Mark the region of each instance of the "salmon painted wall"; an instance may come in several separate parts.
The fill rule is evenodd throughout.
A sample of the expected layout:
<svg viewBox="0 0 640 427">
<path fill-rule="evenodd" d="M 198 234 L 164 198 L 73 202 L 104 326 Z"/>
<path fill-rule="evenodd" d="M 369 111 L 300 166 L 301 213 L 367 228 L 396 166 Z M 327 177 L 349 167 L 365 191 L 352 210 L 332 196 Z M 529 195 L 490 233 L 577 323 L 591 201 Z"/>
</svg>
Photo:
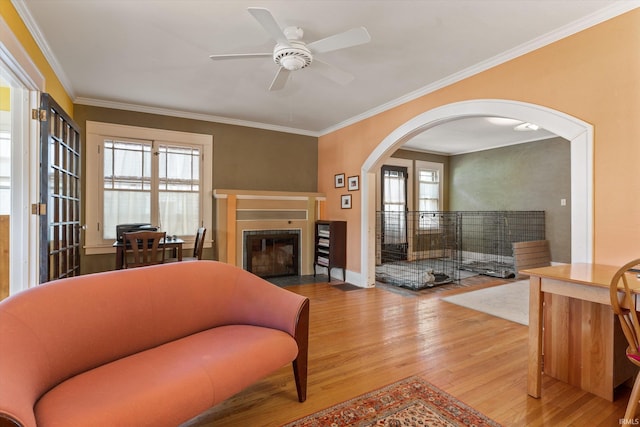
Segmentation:
<svg viewBox="0 0 640 427">
<path fill-rule="evenodd" d="M 318 191 L 327 194 L 326 219 L 348 221 L 348 251 L 347 270 L 360 273 L 361 245 L 360 192 L 353 192 L 352 209 L 340 209 L 340 195 L 347 193 L 346 189 L 334 189 L 334 174 L 343 173 L 347 176 L 359 174 L 366 159 L 387 135 L 412 118 L 431 109 L 455 102 L 477 99 L 505 99 L 536 104 L 560 111 L 592 124 L 594 128 L 594 263 L 621 264 L 640 255 L 640 198 L 634 196 L 640 193 L 640 44 L 640 8 L 629 12 L 488 70 L 382 113 L 321 137 L 318 146 Z"/>
<path fill-rule="evenodd" d="M 0 15 L 9 27 L 22 46 L 45 79 L 46 88 L 45 89 L 72 118 L 73 116 L 73 104 L 71 99 L 35 41 L 14 7 L 9 0 L 0 0 Z"/>
</svg>

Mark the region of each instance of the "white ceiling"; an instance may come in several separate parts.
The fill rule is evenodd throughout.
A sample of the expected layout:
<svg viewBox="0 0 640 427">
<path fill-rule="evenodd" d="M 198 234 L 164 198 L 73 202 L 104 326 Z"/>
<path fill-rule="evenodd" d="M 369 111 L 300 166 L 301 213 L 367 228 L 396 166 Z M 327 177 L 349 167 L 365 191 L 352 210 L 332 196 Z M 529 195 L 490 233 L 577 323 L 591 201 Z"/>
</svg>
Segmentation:
<svg viewBox="0 0 640 427">
<path fill-rule="evenodd" d="M 75 103 L 142 111 L 252 126 L 318 136 L 436 89 L 588 27 L 637 6 L 637 2 L 601 0 L 386 0 L 282 0 L 278 1 L 168 0 L 12 0 Z M 275 43 L 246 9 L 251 6 L 268 8 L 282 27 L 293 25 L 303 27 L 304 41 L 310 42 L 359 26 L 365 26 L 372 37 L 371 43 L 320 55 L 321 59 L 354 75 L 355 79 L 345 87 L 330 81 L 310 67 L 294 72 L 283 91 L 267 91 L 278 67 L 268 58 L 211 61 L 209 54 L 270 52 Z M 444 153 L 473 151 L 481 139 L 491 140 L 498 146 L 539 138 L 528 132 L 513 132 L 511 127 L 491 125 L 479 118 L 446 124 L 425 132 L 422 144 L 408 143 L 411 148 Z M 455 138 L 455 144 L 429 145 L 445 138 Z"/>
</svg>

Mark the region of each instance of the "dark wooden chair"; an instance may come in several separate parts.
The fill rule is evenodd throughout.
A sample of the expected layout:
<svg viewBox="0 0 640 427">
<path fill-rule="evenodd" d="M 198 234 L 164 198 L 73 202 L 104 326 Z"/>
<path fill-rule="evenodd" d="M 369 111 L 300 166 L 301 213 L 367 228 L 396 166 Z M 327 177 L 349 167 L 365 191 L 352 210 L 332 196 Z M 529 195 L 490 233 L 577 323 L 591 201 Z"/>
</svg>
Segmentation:
<svg viewBox="0 0 640 427">
<path fill-rule="evenodd" d="M 148 231 L 133 232 L 123 233 L 123 241 L 125 245 L 123 268 L 131 268 L 159 264 L 164 263 L 165 259 L 164 247 L 160 245 L 166 236 L 166 232 Z"/>
<path fill-rule="evenodd" d="M 193 256 L 187 256 L 182 258 L 182 261 L 186 261 L 201 260 L 202 258 L 203 249 L 206 232 L 206 228 L 200 227 L 197 231 L 195 236 L 194 245 Z M 165 262 L 175 262 L 179 260 L 176 258 L 168 258 Z"/>
</svg>

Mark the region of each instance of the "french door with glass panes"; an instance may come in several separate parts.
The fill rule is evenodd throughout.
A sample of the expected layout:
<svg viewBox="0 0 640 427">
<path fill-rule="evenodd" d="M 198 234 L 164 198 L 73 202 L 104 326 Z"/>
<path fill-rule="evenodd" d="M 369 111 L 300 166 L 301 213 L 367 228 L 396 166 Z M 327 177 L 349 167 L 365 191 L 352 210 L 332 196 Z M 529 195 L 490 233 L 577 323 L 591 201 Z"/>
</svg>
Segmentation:
<svg viewBox="0 0 640 427">
<path fill-rule="evenodd" d="M 40 201 L 31 209 L 40 216 L 39 259 L 39 284 L 52 280 L 80 275 L 81 228 L 81 153 L 80 128 L 56 102 L 49 94 L 43 93 L 41 97 L 39 116 L 40 124 Z"/>
<path fill-rule="evenodd" d="M 382 262 L 398 261 L 407 259 L 408 242 L 407 229 L 407 188 L 408 172 L 406 167 L 387 165 L 383 165 L 381 169 L 381 196 L 382 204 L 381 208 L 382 212 L 381 217 L 381 252 Z"/>
</svg>

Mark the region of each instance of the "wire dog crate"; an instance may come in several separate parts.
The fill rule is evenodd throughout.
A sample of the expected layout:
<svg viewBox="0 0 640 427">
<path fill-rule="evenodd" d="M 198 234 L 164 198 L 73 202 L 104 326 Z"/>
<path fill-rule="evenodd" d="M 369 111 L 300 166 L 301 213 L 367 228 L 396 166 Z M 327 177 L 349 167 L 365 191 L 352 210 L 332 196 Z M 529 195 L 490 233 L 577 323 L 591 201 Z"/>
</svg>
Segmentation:
<svg viewBox="0 0 640 427">
<path fill-rule="evenodd" d="M 512 242 L 545 240 L 545 211 L 483 211 L 425 212 L 413 211 L 409 212 L 377 212 L 376 227 L 376 280 L 412 289 L 421 289 L 451 282 L 457 282 L 463 278 L 478 274 L 506 278 L 515 276 Z"/>
</svg>

